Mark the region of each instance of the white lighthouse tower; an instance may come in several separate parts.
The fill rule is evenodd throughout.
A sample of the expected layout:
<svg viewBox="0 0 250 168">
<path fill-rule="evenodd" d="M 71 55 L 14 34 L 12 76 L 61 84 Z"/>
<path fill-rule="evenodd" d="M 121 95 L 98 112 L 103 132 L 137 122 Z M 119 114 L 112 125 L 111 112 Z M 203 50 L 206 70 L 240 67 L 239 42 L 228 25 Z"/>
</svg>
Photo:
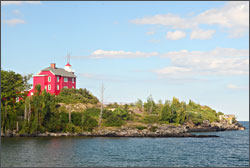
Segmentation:
<svg viewBox="0 0 250 168">
<path fill-rule="evenodd" d="M 70 56 L 71 55 L 67 54 L 67 64 L 66 64 L 64 69 L 69 72 L 73 72 L 72 69 L 72 68 L 70 64 Z"/>
</svg>

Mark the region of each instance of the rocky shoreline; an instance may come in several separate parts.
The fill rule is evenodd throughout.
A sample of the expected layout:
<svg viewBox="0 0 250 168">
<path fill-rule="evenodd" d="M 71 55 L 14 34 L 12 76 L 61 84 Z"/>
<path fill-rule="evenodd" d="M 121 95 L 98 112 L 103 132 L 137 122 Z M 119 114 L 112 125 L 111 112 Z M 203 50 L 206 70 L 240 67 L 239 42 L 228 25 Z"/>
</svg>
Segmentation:
<svg viewBox="0 0 250 168">
<path fill-rule="evenodd" d="M 210 122 L 206 120 L 200 125 L 196 126 L 187 124 L 188 133 L 189 132 L 208 132 L 223 131 L 240 130 L 245 130 L 245 127 L 240 124 L 241 123 L 235 122 L 237 123 L 227 124 L 228 123 L 221 121 L 223 122 L 214 122 L 210 123 Z"/>
<path fill-rule="evenodd" d="M 111 132 L 104 134 L 83 133 L 52 133 L 48 132 L 46 133 L 28 134 L 13 134 L 13 133 L 1 135 L 3 137 L 74 137 L 78 136 L 91 137 L 132 137 L 130 138 L 135 137 L 135 138 L 142 137 L 156 137 L 181 138 L 185 137 L 200 138 L 218 137 L 220 136 L 214 135 L 197 135 L 189 133 L 178 133 L 160 134 L 155 133 L 139 134 L 141 133 L 129 134 L 122 135 L 120 134 L 115 132 Z"/>
<path fill-rule="evenodd" d="M 163 124 L 158 124 L 146 125 L 140 128 L 136 127 L 131 127 L 123 126 L 119 128 L 107 128 L 109 127 L 95 129 L 91 132 L 73 133 L 54 133 L 50 132 L 30 134 L 20 134 L 13 132 L 8 132 L 0 135 L 3 137 L 61 137 L 74 136 L 97 137 L 179 137 L 177 138 L 186 137 L 201 138 L 220 137 L 216 135 L 196 135 L 191 132 L 212 132 L 219 131 L 238 130 L 242 130 L 246 129 L 239 123 L 229 124 L 216 122 L 210 123 L 208 121 L 204 121 L 203 124 L 196 126 L 189 123 L 180 126 L 176 126 Z"/>
</svg>

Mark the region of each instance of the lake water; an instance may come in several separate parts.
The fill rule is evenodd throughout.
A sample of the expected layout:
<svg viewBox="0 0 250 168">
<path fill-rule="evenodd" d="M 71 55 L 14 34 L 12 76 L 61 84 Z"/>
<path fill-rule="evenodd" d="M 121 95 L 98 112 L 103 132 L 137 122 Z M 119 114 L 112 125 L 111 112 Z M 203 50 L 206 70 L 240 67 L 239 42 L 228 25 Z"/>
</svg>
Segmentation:
<svg viewBox="0 0 250 168">
<path fill-rule="evenodd" d="M 55 167 L 71 167 L 75 166 L 86 167 L 108 166 L 119 167 L 133 166 L 142 167 L 155 167 L 153 166 L 170 167 L 176 166 L 187 167 L 195 166 L 204 167 L 249 167 L 249 122 L 239 122 L 244 125 L 247 129 L 243 131 L 231 131 L 203 133 L 204 134 L 208 134 L 219 135 L 219 138 L 101 138 L 71 137 L 36 137 L 32 138 L 28 137 L 4 138 L 1 139 L 1 166 L 6 167 L 14 166 L 15 167 Z"/>
</svg>

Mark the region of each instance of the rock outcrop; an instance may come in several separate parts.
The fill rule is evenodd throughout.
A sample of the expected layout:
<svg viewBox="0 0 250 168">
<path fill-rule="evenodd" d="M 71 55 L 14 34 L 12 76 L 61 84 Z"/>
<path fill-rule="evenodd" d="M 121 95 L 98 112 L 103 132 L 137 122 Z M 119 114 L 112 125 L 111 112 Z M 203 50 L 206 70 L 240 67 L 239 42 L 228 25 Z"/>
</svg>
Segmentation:
<svg viewBox="0 0 250 168">
<path fill-rule="evenodd" d="M 196 125 L 192 126 L 187 126 L 188 132 L 210 132 L 221 131 L 238 130 L 245 130 L 245 127 L 241 125 L 241 124 L 237 122 L 230 124 L 228 124 L 228 123 L 224 121 L 218 122 L 213 122 L 211 123 L 207 120 L 205 120 L 201 125 L 195 126 Z"/>
<path fill-rule="evenodd" d="M 136 128 L 126 127 L 124 126 L 120 128 L 104 128 L 93 130 L 93 132 L 72 133 L 50 133 L 50 132 L 31 134 L 18 134 L 13 132 L 9 132 L 6 134 L 2 134 L 2 136 L 9 137 L 51 137 L 72 136 L 79 136 L 100 137 L 193 137 L 197 138 L 212 137 L 217 137 L 219 136 L 211 135 L 196 135 L 189 133 L 187 128 L 185 127 L 187 126 L 180 126 L 160 125 L 154 124 L 152 125 L 146 125 L 148 126 L 143 129 L 141 130 Z"/>
<path fill-rule="evenodd" d="M 164 124 L 134 125 L 118 127 L 112 127 L 96 128 L 92 132 L 72 133 L 55 133 L 47 132 L 43 133 L 25 134 L 19 134 L 15 132 L 7 131 L 4 135 L 2 132 L 1 136 L 8 137 L 51 137 L 72 136 L 79 136 L 102 137 L 193 137 L 197 138 L 212 137 L 219 137 L 215 135 L 195 135 L 190 132 L 212 132 L 216 131 L 237 130 L 243 130 L 246 128 L 237 122 L 232 124 L 228 124 L 224 122 L 213 122 L 211 123 L 207 120 L 200 125 L 196 126 L 190 122 L 180 126 L 168 125 Z"/>
</svg>

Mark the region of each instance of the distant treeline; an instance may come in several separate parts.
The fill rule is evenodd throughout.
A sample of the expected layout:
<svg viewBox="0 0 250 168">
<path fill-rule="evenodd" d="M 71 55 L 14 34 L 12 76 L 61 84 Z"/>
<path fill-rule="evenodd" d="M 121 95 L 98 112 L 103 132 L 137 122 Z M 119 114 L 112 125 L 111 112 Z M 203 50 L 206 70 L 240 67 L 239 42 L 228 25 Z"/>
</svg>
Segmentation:
<svg viewBox="0 0 250 168">
<path fill-rule="evenodd" d="M 7 131 L 16 131 L 19 133 L 28 133 L 30 134 L 40 132 L 74 132 L 91 131 L 96 127 L 119 127 L 125 124 L 129 121 L 138 123 L 152 124 L 156 123 L 161 124 L 182 124 L 186 122 L 192 122 L 197 125 L 202 123 L 205 119 L 211 122 L 218 121 L 218 114 L 224 114 L 220 112 L 216 113 L 216 111 L 207 106 L 202 106 L 190 100 L 188 104 L 181 102 L 176 98 L 174 97 L 171 101 L 167 100 L 163 103 L 162 101 L 155 102 L 150 94 L 146 102 L 139 99 L 137 102 L 129 104 L 121 105 L 115 103 L 107 105 L 103 110 L 102 117 L 100 114 L 100 101 L 86 89 L 62 89 L 58 96 L 52 95 L 44 91 L 42 93 L 40 85 L 35 86 L 35 92 L 33 96 L 27 98 L 27 93 L 23 91 L 30 89 L 31 85 L 27 83 L 31 76 L 32 75 L 23 76 L 12 71 L 7 71 L 1 70 L 2 83 L 1 84 L 1 130 L 3 133 Z M 71 104 L 83 103 L 84 104 L 91 104 L 95 106 L 81 111 L 70 112 L 60 106 L 60 103 Z M 16 97 L 23 98 L 19 101 L 16 101 Z M 100 117 L 102 118 L 102 122 L 98 124 Z"/>
</svg>

